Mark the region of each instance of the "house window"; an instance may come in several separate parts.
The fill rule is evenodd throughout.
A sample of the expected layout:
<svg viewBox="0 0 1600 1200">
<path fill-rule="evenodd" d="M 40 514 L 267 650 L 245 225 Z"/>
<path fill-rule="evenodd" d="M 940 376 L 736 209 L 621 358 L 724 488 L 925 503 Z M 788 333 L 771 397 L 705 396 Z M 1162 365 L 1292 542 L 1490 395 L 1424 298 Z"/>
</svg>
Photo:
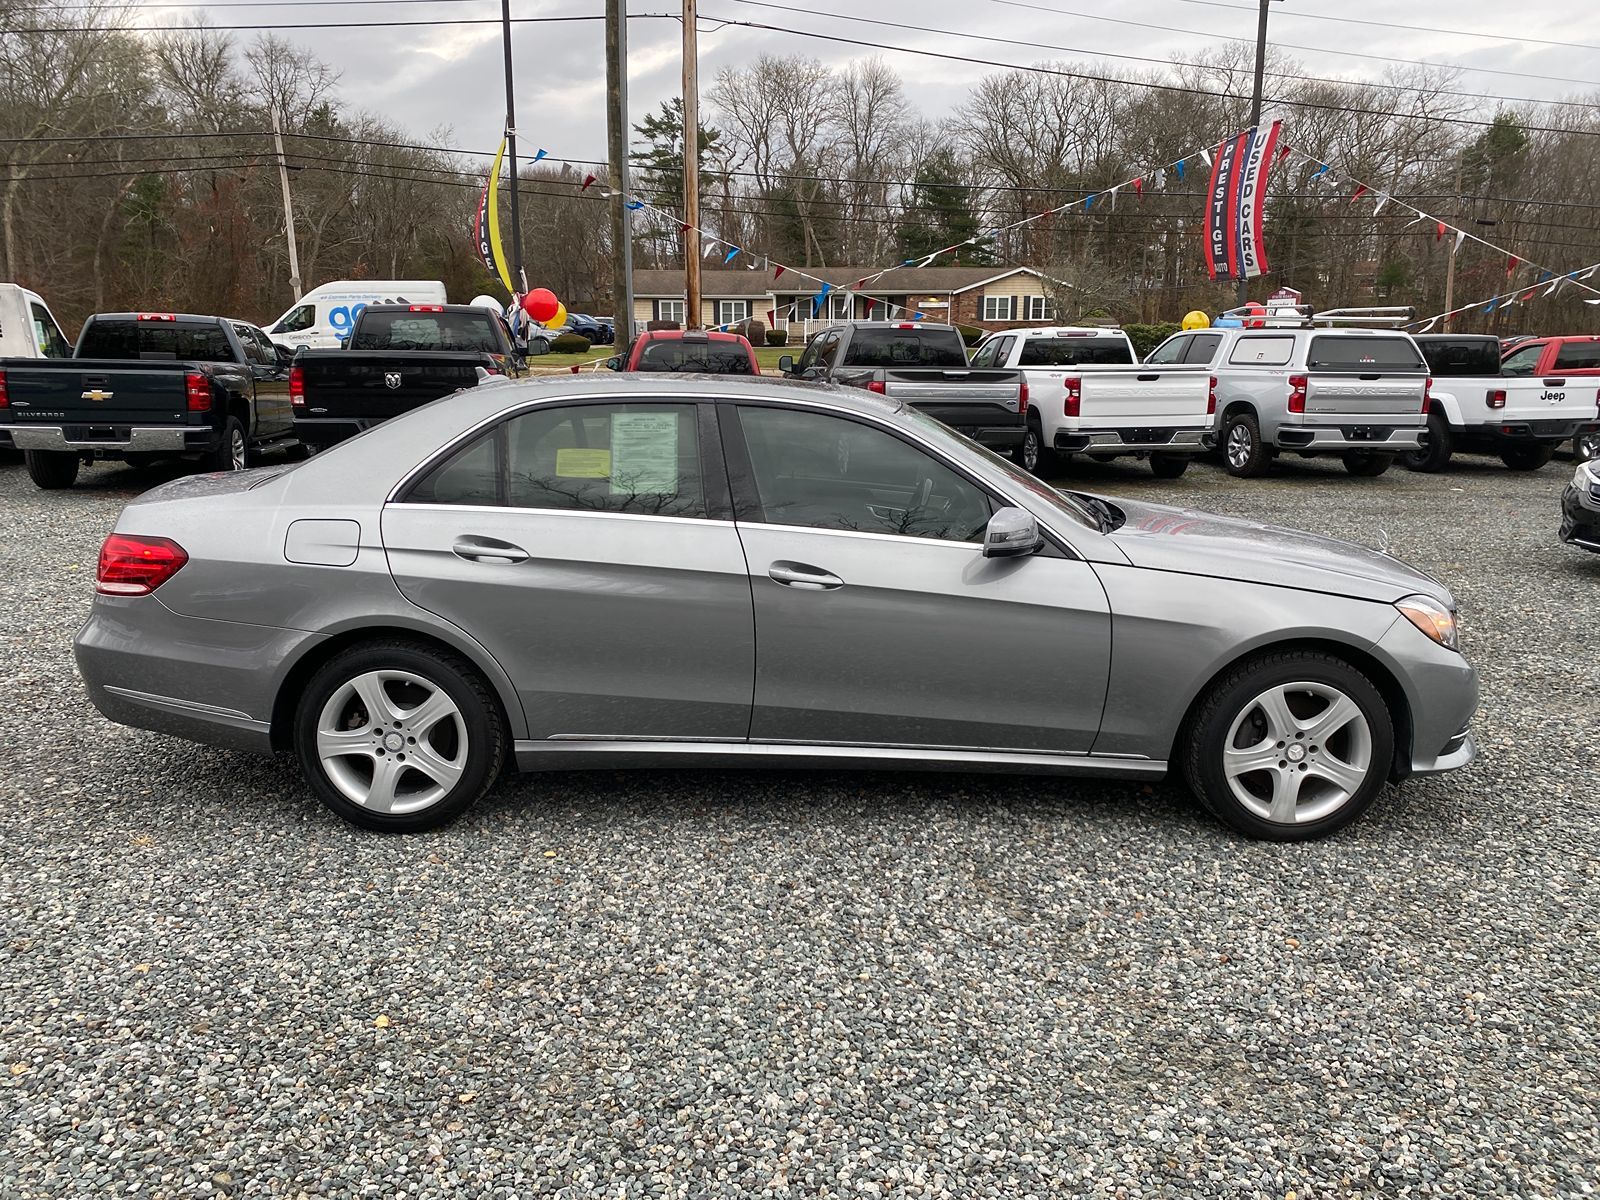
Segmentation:
<svg viewBox="0 0 1600 1200">
<path fill-rule="evenodd" d="M 686 301 L 682 299 L 658 300 L 656 304 L 656 321 L 675 322 L 681 327 L 684 322 Z"/>
<path fill-rule="evenodd" d="M 1033 322 L 1046 322 L 1054 319 L 1053 305 L 1048 297 L 1040 296 L 1026 297 L 1024 319 Z"/>
<path fill-rule="evenodd" d="M 836 294 L 831 297 L 831 305 L 830 312 L 833 320 L 848 320 L 852 318 L 853 296 L 849 294 Z"/>
<path fill-rule="evenodd" d="M 715 323 L 719 326 L 741 323 L 748 320 L 750 315 L 750 304 L 748 300 L 718 300 L 715 307 Z"/>
<path fill-rule="evenodd" d="M 1010 321 L 1015 319 L 1016 305 L 1016 296 L 997 296 L 985 295 L 982 300 L 980 319 L 986 321 Z"/>
</svg>

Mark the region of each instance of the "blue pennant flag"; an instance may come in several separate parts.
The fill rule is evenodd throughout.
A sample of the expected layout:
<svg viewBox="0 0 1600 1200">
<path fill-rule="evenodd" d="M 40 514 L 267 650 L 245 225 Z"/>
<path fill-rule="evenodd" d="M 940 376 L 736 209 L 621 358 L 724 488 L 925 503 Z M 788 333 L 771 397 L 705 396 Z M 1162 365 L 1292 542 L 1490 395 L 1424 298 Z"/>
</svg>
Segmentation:
<svg viewBox="0 0 1600 1200">
<path fill-rule="evenodd" d="M 920 311 L 914 312 L 912 317 L 913 321 L 919 321 L 925 319 L 925 314 Z"/>
<path fill-rule="evenodd" d="M 1091 208 L 1094 201 L 1097 197 L 1097 194 L 1091 193 L 1085 197 L 1084 204 L 1084 209 L 1087 213 Z"/>
<path fill-rule="evenodd" d="M 536 162 L 541 160 L 547 156 L 547 151 L 541 147 L 537 151 L 532 161 Z"/>
<path fill-rule="evenodd" d="M 1186 169 L 1186 164 L 1184 160 L 1179 160 L 1174 165 L 1174 173 L 1181 182 L 1184 178 Z"/>
<path fill-rule="evenodd" d="M 1537 282 L 1542 283 L 1552 278 L 1553 272 L 1546 270 L 1541 273 Z"/>
<path fill-rule="evenodd" d="M 725 257 L 724 264 L 731 263 L 736 256 L 740 253 L 740 248 L 736 247 L 732 247 Z"/>
<path fill-rule="evenodd" d="M 1312 182 L 1318 180 L 1330 170 L 1329 164 L 1319 164 L 1318 168 L 1311 177 Z"/>
<path fill-rule="evenodd" d="M 1493 312 L 1500 302 L 1500 298 L 1497 297 L 1489 302 L 1484 309 L 1486 315 Z"/>
<path fill-rule="evenodd" d="M 817 316 L 820 312 L 822 306 L 834 286 L 829 283 L 824 282 L 819 292 L 813 297 L 812 304 L 813 316 Z"/>
<path fill-rule="evenodd" d="M 634 200 L 626 202 L 625 207 L 630 210 L 638 210 L 644 208 L 644 203 L 639 200 Z"/>
</svg>

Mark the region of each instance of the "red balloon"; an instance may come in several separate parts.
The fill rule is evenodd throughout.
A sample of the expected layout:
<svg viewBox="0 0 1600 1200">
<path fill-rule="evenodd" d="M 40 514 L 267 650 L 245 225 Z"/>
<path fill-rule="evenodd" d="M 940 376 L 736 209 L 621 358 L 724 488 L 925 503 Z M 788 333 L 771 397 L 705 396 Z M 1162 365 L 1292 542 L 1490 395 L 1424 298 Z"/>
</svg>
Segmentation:
<svg viewBox="0 0 1600 1200">
<path fill-rule="evenodd" d="M 1265 327 L 1266 307 L 1259 302 L 1251 301 L 1244 306 L 1246 316 L 1242 323 L 1245 328 L 1253 328 L 1257 329 Z"/>
<path fill-rule="evenodd" d="M 542 323 L 554 317 L 560 307 L 560 303 L 554 293 L 544 288 L 536 288 L 524 295 L 521 302 L 524 312 L 533 320 Z"/>
</svg>

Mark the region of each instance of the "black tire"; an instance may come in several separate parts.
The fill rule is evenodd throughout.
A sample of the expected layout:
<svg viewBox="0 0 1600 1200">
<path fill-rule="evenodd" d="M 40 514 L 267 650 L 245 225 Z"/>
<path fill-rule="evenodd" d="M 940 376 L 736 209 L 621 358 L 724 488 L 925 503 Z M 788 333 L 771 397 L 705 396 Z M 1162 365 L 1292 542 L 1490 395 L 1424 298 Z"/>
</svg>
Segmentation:
<svg viewBox="0 0 1600 1200">
<path fill-rule="evenodd" d="M 1216 682 L 1201 699 L 1187 725 L 1180 751 L 1184 775 L 1195 796 L 1214 816 L 1237 831 L 1253 839 L 1283 842 L 1313 840 L 1330 834 L 1354 822 L 1371 805 L 1386 783 L 1394 756 L 1394 720 L 1381 694 L 1364 673 L 1332 654 L 1309 651 L 1267 652 L 1240 663 Z M 1340 803 L 1314 793 L 1308 805 L 1300 792 L 1307 818 L 1291 823 L 1269 819 L 1237 796 L 1224 768 L 1224 753 L 1235 724 L 1240 722 L 1239 736 L 1249 728 L 1255 699 L 1271 689 L 1304 682 L 1337 690 L 1354 702 L 1368 727 L 1367 764 L 1361 783 Z M 1240 784 L 1257 806 L 1271 803 L 1253 792 L 1261 777 L 1245 774 L 1251 785 Z M 1306 762 L 1299 771 L 1308 772 L 1313 762 L 1310 750 L 1321 753 L 1328 748 L 1301 743 Z M 1338 805 L 1319 817 L 1314 806 L 1319 802 Z M 1329 786 L 1321 776 L 1310 775 L 1321 789 Z M 1304 692 L 1294 693 L 1308 701 L 1316 699 Z M 1259 775 L 1270 777 L 1270 768 Z M 1333 755 L 1349 753 L 1342 748 Z"/>
<path fill-rule="evenodd" d="M 311 450 L 305 443 L 296 441 L 289 444 L 285 450 L 285 459 L 290 462 L 299 462 L 307 460 L 311 455 Z"/>
<path fill-rule="evenodd" d="M 1149 462 L 1152 473 L 1158 479 L 1177 479 L 1185 473 L 1191 461 L 1190 456 L 1164 453 L 1152 453 Z"/>
<path fill-rule="evenodd" d="M 1059 466 L 1059 460 L 1053 450 L 1046 445 L 1041 421 L 1036 415 L 1030 414 L 1027 424 L 1023 442 L 1016 450 L 1016 462 L 1027 472 L 1041 478 L 1053 473 Z"/>
<path fill-rule="evenodd" d="M 1572 443 L 1572 454 L 1574 459 L 1579 462 L 1588 461 L 1600 457 L 1600 432 L 1593 432 L 1574 436 Z"/>
<path fill-rule="evenodd" d="M 59 490 L 70 488 L 74 483 L 80 470 L 80 458 L 75 454 L 70 452 L 26 450 L 23 456 L 29 476 L 40 490 Z"/>
<path fill-rule="evenodd" d="M 1253 478 L 1265 475 L 1270 468 L 1272 457 L 1270 450 L 1263 444 L 1258 420 L 1252 411 L 1238 410 L 1228 415 L 1223 426 L 1221 442 L 1225 470 L 1234 477 Z"/>
<path fill-rule="evenodd" d="M 1510 469 L 1516 471 L 1531 471 L 1540 469 L 1551 461 L 1555 451 L 1555 445 L 1547 443 L 1535 443 L 1530 445 L 1522 445 L 1505 448 L 1500 454 L 1501 461 Z"/>
<path fill-rule="evenodd" d="M 134 470 L 143 470 L 148 469 L 160 461 L 163 457 L 160 453 L 142 452 L 133 452 L 123 454 L 123 462 L 130 468 Z"/>
<path fill-rule="evenodd" d="M 217 446 L 205 456 L 205 464 L 207 471 L 226 472 L 246 469 L 252 465 L 253 456 L 248 436 L 241 422 L 236 417 L 230 416 L 225 420 Z"/>
<path fill-rule="evenodd" d="M 1351 475 L 1359 477 L 1377 477 L 1385 473 L 1393 463 L 1395 455 L 1391 454 L 1362 451 L 1347 451 L 1342 456 L 1344 466 Z"/>
<path fill-rule="evenodd" d="M 336 655 L 316 672 L 300 697 L 294 719 L 295 748 L 303 773 L 322 802 L 344 819 L 364 828 L 387 832 L 416 832 L 439 827 L 453 820 L 492 787 L 505 762 L 508 737 L 500 707 L 486 679 L 462 656 L 423 644 L 401 640 L 383 640 L 354 646 Z M 326 705 L 352 680 L 368 672 L 404 672 L 445 694 L 455 706 L 460 725 L 448 731 L 456 739 L 455 754 L 462 762 L 459 778 L 436 800 L 411 812 L 380 812 L 356 802 L 330 773 L 318 752 L 318 725 Z M 402 768 L 400 778 L 415 774 L 424 783 L 430 777 L 415 768 Z M 372 761 L 386 752 L 374 738 Z M 388 751 L 403 760 L 406 747 Z M 396 734 L 406 735 L 402 722 L 394 724 Z M 357 730 L 372 722 L 371 713 Z"/>
<path fill-rule="evenodd" d="M 1436 410 L 1429 415 L 1419 450 L 1402 453 L 1401 461 L 1408 470 L 1424 473 L 1438 473 L 1448 466 L 1454 450 L 1454 436 L 1448 422 L 1442 413 Z"/>
</svg>

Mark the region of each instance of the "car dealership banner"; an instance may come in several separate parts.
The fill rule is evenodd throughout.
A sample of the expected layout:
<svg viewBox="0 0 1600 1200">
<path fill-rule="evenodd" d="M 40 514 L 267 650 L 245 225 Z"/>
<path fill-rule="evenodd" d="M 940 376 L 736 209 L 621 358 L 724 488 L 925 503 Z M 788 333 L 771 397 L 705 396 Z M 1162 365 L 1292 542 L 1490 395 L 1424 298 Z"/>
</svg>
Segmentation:
<svg viewBox="0 0 1600 1200">
<path fill-rule="evenodd" d="M 1213 156 L 1209 187 L 1207 192 L 1206 263 L 1211 280 L 1247 279 L 1266 273 L 1268 267 L 1262 229 L 1268 177 L 1276 155 L 1281 123 L 1274 121 L 1265 133 L 1254 127 L 1222 143 Z"/>
</svg>

